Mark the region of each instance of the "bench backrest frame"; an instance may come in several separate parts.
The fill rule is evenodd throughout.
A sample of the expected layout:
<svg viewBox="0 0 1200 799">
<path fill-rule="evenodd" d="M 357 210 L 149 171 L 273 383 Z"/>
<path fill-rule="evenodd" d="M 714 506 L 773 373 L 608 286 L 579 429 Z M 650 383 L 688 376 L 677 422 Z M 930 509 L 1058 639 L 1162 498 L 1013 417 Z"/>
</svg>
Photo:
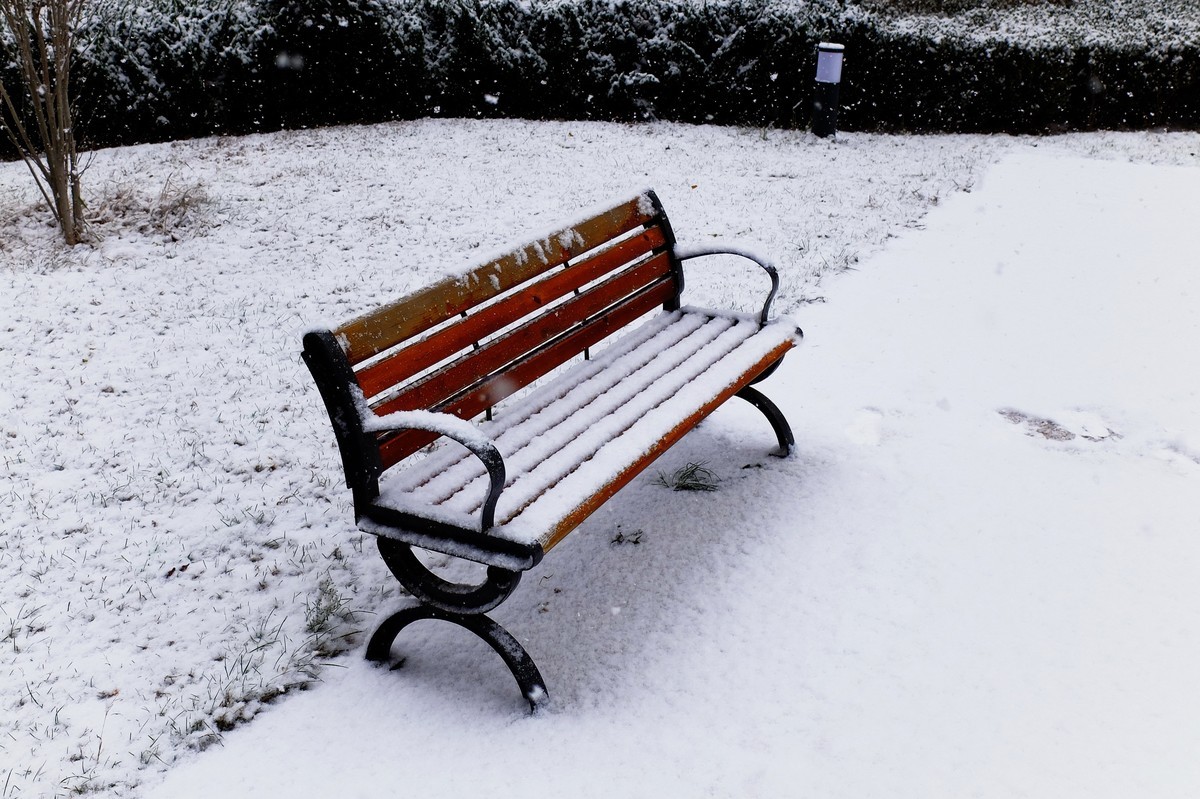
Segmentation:
<svg viewBox="0 0 1200 799">
<path fill-rule="evenodd" d="M 365 430 L 366 406 L 381 414 L 397 410 L 438 410 L 470 419 L 579 354 L 656 308 L 679 309 L 684 274 L 675 250 L 675 234 L 657 196 L 650 190 L 624 203 L 487 262 L 462 276 L 445 279 L 332 330 L 314 330 L 305 335 L 303 356 L 317 384 L 331 419 L 357 515 L 379 495 L 378 479 L 386 469 L 436 439 L 438 434 L 414 430 L 382 435 Z"/>
</svg>

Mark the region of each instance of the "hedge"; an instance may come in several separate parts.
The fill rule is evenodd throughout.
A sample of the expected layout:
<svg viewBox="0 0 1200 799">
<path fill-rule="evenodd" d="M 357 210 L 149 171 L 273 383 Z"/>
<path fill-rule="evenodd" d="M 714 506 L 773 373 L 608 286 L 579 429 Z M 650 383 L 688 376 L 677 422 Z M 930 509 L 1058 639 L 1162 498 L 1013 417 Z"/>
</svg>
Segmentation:
<svg viewBox="0 0 1200 799">
<path fill-rule="evenodd" d="M 845 130 L 1035 132 L 1095 128 L 1200 127 L 1200 39 L 1189 34 L 1152 46 L 1119 37 L 1073 36 L 1032 41 L 929 30 L 846 0 L 749 0 L 745 2 L 674 0 L 156 0 L 152 5 L 102 4 L 80 31 L 77 63 L 78 130 L 86 147 L 224 133 L 433 116 L 687 121 L 758 126 L 807 126 L 817 42 L 842 41 L 847 47 L 840 124 Z"/>
</svg>

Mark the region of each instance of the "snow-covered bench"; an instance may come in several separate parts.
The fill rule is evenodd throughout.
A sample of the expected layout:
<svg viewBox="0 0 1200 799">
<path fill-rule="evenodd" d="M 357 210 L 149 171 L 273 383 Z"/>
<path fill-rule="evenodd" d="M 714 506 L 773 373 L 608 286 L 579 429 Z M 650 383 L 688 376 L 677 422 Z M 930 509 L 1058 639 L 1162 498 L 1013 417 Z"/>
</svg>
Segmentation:
<svg viewBox="0 0 1200 799">
<path fill-rule="evenodd" d="M 484 615 L 511 594 L 523 573 L 601 505 L 728 398 L 738 396 L 756 405 L 771 423 L 783 456 L 791 450 L 793 436 L 779 408 L 750 385 L 768 376 L 802 334 L 788 318 L 767 319 L 779 280 L 772 265 L 741 251 L 768 272 L 772 286 L 758 316 L 680 307 L 684 260 L 729 250 L 677 250 L 672 229 L 656 195 L 648 192 L 456 277 L 444 280 L 332 330 L 318 329 L 305 334 L 303 355 L 319 387 L 331 419 L 360 528 L 376 535 L 381 555 L 400 582 L 421 602 L 385 620 L 368 645 L 367 657 L 385 661 L 400 630 L 417 619 L 440 618 L 473 630 L 505 658 L 532 706 L 547 695 L 533 661 L 513 637 Z M 413 548 L 439 552 L 486 566 L 486 578 L 474 585 L 451 582 L 427 568 Z M 433 447 L 440 438 L 459 443 Z M 493 417 L 493 406 L 511 397 Z"/>
</svg>

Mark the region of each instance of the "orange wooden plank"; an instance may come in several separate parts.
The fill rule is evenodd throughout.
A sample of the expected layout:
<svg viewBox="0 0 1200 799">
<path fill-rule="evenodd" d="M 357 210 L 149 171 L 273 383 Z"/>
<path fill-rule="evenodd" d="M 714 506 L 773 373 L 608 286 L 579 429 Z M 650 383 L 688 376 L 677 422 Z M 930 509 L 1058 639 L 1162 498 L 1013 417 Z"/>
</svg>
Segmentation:
<svg viewBox="0 0 1200 799">
<path fill-rule="evenodd" d="M 431 367 L 501 329 L 581 287 L 665 245 L 665 238 L 661 228 L 655 226 L 639 235 L 591 255 L 547 278 L 531 285 L 464 319 L 359 371 L 357 377 L 365 396 L 372 397 Z"/>
<path fill-rule="evenodd" d="M 482 302 L 527 281 L 651 220 L 653 216 L 643 212 L 649 209 L 639 196 L 573 226 L 557 231 L 546 238 L 526 245 L 481 266 L 462 276 L 447 278 L 342 326 L 335 333 L 352 364 L 356 364 L 387 350 L 418 333 Z"/>
</svg>

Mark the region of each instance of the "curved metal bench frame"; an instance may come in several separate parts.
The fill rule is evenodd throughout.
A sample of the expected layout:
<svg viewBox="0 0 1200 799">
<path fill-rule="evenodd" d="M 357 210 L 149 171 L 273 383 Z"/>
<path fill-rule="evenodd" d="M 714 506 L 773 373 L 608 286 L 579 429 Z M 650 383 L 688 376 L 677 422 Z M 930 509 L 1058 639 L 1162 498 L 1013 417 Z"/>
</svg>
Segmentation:
<svg viewBox="0 0 1200 799">
<path fill-rule="evenodd" d="M 473 633 L 488 644 L 502 659 L 516 680 L 524 697 L 529 703 L 532 713 L 549 698 L 545 682 L 534 662 L 522 645 L 507 630 L 485 615 L 470 615 L 448 612 L 425 604 L 405 608 L 392 615 L 378 626 L 367 647 L 366 658 L 372 662 L 385 663 L 391 661 L 391 646 L 400 633 L 412 623 L 428 619 L 445 621 Z M 392 668 L 403 665 L 402 660 Z"/>
</svg>

